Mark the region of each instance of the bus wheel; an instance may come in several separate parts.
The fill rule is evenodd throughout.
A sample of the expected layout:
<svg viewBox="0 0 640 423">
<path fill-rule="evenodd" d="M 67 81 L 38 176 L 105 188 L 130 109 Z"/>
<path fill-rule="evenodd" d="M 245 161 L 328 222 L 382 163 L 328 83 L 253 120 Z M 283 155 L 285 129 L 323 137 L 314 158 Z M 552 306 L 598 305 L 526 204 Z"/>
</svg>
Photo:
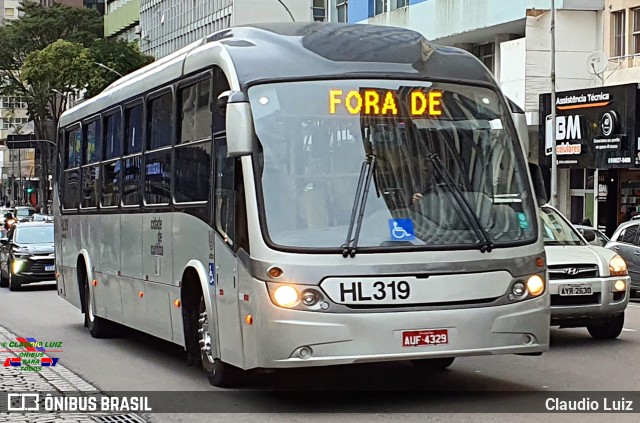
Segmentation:
<svg viewBox="0 0 640 423">
<path fill-rule="evenodd" d="M 450 366 L 454 361 L 455 357 L 449 357 L 445 358 L 428 359 L 416 360 L 412 360 L 411 362 L 414 368 L 420 371 L 424 372 L 433 373 L 437 372 L 442 371 Z"/>
<path fill-rule="evenodd" d="M 88 281 L 85 280 L 84 286 L 85 312 L 85 327 L 88 327 L 91 336 L 95 338 L 110 338 L 113 334 L 113 330 L 112 323 L 107 320 L 97 316 L 94 313 Z"/>
<path fill-rule="evenodd" d="M 208 315 L 204 301 L 204 298 L 201 298 L 199 310 L 198 331 L 198 337 L 201 354 L 202 365 L 211 385 L 218 387 L 235 387 L 240 385 L 243 372 L 242 370 L 223 362 L 219 358 L 214 357 L 212 345 L 214 338 L 213 334 L 214 327 L 208 322 Z"/>
</svg>

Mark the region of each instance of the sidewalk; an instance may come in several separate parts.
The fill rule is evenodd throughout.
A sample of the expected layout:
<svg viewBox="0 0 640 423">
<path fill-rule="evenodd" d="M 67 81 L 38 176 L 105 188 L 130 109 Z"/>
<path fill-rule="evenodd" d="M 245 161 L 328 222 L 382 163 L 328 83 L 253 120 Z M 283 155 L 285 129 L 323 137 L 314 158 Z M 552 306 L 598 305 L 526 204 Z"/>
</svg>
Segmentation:
<svg viewBox="0 0 640 423">
<path fill-rule="evenodd" d="M 148 421 L 135 414 L 83 413 L 59 412 L 44 412 L 40 413 L 32 412 L 25 413 L 13 412 L 8 413 L 6 407 L 8 396 L 11 392 L 30 393 L 41 393 L 43 398 L 46 392 L 54 395 L 75 394 L 100 395 L 99 389 L 87 382 L 59 363 L 49 367 L 43 367 L 38 371 L 26 371 L 21 367 L 3 366 L 8 359 L 17 359 L 20 353 L 26 350 L 22 347 L 9 347 L 10 342 L 16 343 L 17 336 L 0 325 L 0 345 L 7 345 L 0 348 L 0 423 L 6 422 L 67 423 L 91 423 L 100 422 L 143 423 Z M 44 399 L 40 398 L 40 409 L 44 409 Z M 45 352 L 42 357 L 49 358 Z"/>
</svg>

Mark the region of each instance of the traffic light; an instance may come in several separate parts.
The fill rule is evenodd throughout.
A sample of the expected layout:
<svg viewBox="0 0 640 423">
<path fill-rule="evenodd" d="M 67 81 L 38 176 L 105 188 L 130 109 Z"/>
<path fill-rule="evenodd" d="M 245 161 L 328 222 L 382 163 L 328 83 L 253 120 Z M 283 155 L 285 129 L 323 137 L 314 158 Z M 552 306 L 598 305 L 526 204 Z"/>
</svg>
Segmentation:
<svg viewBox="0 0 640 423">
<path fill-rule="evenodd" d="M 31 194 L 34 190 L 34 188 L 32 187 L 27 187 L 26 190 L 28 194 Z"/>
</svg>

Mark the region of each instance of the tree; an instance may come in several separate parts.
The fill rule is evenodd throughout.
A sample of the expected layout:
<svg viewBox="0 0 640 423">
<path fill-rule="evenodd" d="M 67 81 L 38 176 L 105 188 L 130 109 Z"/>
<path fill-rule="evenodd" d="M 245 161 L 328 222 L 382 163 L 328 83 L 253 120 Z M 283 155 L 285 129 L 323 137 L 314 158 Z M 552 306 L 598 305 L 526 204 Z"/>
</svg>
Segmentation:
<svg viewBox="0 0 640 423">
<path fill-rule="evenodd" d="M 90 56 L 94 63 L 99 63 L 113 70 L 112 72 L 100 66 L 95 66 L 90 76 L 86 90 L 85 97 L 91 97 L 96 95 L 119 77 L 114 71 L 124 75 L 134 71 L 154 61 L 152 56 L 143 55 L 140 51 L 137 43 L 120 40 L 113 40 L 97 39 L 89 48 Z"/>
</svg>

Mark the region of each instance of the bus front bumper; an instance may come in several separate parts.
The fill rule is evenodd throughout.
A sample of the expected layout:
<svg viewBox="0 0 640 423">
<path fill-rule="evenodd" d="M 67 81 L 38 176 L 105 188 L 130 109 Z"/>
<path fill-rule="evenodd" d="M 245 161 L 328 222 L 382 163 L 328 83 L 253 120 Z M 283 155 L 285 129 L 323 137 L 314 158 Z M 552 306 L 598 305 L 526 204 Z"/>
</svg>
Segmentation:
<svg viewBox="0 0 640 423">
<path fill-rule="evenodd" d="M 356 313 L 335 313 L 289 310 L 276 307 L 267 298 L 261 313 L 254 313 L 255 321 L 251 326 L 243 325 L 244 355 L 244 368 L 277 368 L 317 366 L 461 356 L 505 354 L 534 354 L 547 351 L 549 344 L 549 296 L 545 293 L 542 297 L 508 305 L 462 309 L 396 312 Z M 407 339 L 402 333 L 411 331 L 418 332 L 447 329 L 447 344 L 406 346 Z"/>
</svg>

